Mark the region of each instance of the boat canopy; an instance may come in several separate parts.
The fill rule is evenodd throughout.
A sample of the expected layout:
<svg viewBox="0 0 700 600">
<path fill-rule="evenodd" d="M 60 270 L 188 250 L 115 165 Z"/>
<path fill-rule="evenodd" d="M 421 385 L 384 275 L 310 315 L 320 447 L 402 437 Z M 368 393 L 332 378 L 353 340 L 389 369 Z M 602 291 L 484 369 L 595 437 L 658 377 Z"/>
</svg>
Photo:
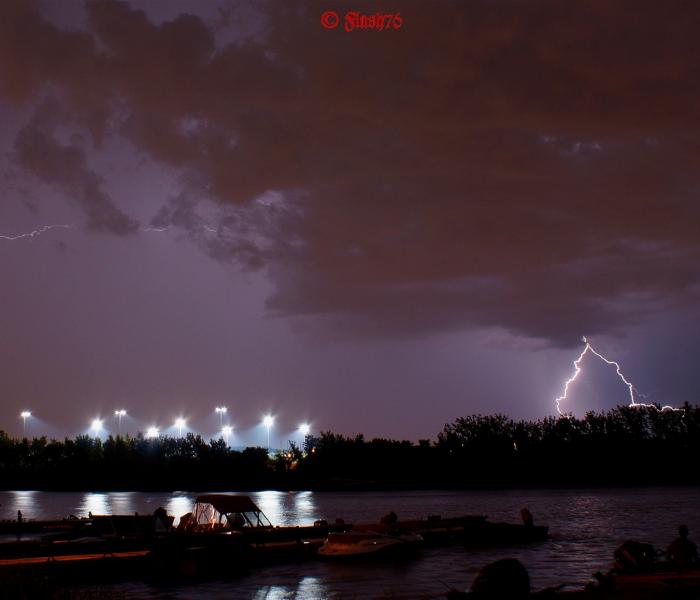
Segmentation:
<svg viewBox="0 0 700 600">
<path fill-rule="evenodd" d="M 250 497 L 241 495 L 215 494 L 197 496 L 194 511 L 194 525 L 199 529 L 213 528 L 240 529 L 248 527 L 271 527 L 271 523 L 259 507 L 254 503 Z"/>
<path fill-rule="evenodd" d="M 241 495 L 217 494 L 200 495 L 196 499 L 196 503 L 200 504 L 209 503 L 219 512 L 223 514 L 237 512 L 261 512 L 260 508 L 254 503 L 250 497 Z"/>
</svg>

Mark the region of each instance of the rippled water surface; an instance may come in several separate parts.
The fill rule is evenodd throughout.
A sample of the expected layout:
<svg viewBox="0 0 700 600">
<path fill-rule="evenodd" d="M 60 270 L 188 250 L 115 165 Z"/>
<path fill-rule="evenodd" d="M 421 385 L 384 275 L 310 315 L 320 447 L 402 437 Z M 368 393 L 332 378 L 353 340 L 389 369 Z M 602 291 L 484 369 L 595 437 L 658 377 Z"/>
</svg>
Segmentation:
<svg viewBox="0 0 700 600">
<path fill-rule="evenodd" d="M 700 538 L 700 488 L 637 488 L 606 490 L 528 490 L 461 492 L 426 491 L 406 492 L 254 492 L 249 494 L 275 524 L 308 524 L 321 517 L 330 521 L 340 516 L 348 522 L 375 521 L 392 509 L 403 519 L 439 514 L 446 517 L 474 513 L 489 515 L 489 519 L 518 522 L 520 508 L 528 505 L 537 523 L 550 525 L 551 541 L 528 546 L 477 550 L 456 546 L 426 549 L 419 558 L 396 563 L 340 565 L 316 561 L 258 569 L 245 577 L 231 581 L 173 588 L 152 587 L 139 583 L 120 585 L 113 589 L 130 598 L 253 598 L 261 600 L 343 598 L 405 598 L 438 597 L 449 587 L 466 588 L 480 567 L 495 559 L 510 556 L 518 558 L 526 565 L 536 588 L 554 584 L 587 582 L 592 572 L 609 566 L 614 549 L 623 541 L 631 538 L 649 541 L 663 550 L 674 537 L 678 523 L 687 523 L 694 538 Z M 15 518 L 18 509 L 27 518 L 46 518 L 76 515 L 115 513 L 151 512 L 160 505 L 178 517 L 191 509 L 195 493 L 144 493 L 140 492 L 68 493 L 18 491 L 0 493 L 0 518 Z"/>
</svg>

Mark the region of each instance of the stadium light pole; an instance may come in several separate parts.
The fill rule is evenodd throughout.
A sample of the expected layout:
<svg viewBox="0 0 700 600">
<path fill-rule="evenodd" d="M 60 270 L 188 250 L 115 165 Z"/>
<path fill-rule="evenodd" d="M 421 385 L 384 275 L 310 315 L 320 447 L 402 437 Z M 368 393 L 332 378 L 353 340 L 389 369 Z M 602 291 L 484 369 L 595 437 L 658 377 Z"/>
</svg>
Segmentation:
<svg viewBox="0 0 700 600">
<path fill-rule="evenodd" d="M 118 433 L 121 434 L 121 423 L 122 417 L 126 416 L 127 413 L 125 409 L 114 410 L 114 414 L 118 419 Z"/>
<path fill-rule="evenodd" d="M 215 412 L 219 415 L 220 421 L 220 427 L 223 427 L 223 420 L 224 416 L 227 412 L 227 407 L 225 406 L 218 406 L 215 408 Z"/>
<path fill-rule="evenodd" d="M 20 415 L 23 421 L 23 437 L 26 437 L 26 423 L 27 419 L 31 417 L 31 412 L 29 411 L 22 411 Z"/>
<path fill-rule="evenodd" d="M 274 423 L 274 417 L 269 414 L 264 417 L 263 422 L 267 430 L 267 448 L 269 453 L 270 447 L 270 431 Z"/>
</svg>

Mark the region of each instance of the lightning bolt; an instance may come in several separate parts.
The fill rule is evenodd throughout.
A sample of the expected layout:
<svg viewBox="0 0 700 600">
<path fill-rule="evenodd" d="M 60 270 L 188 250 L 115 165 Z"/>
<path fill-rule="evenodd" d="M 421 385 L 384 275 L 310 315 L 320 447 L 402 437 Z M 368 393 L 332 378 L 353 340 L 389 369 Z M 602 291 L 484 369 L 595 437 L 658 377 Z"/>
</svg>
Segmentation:
<svg viewBox="0 0 700 600">
<path fill-rule="evenodd" d="M 45 225 L 39 228 L 29 232 L 13 235 L 0 235 L 0 240 L 14 241 L 27 238 L 32 239 L 48 231 L 55 229 L 70 229 L 75 226 L 68 224 L 56 224 L 54 225 Z M 171 227 L 142 227 L 139 231 L 147 233 L 161 233 L 169 231 Z M 217 230 L 208 225 L 204 225 L 205 230 L 211 233 L 217 233 Z"/>
<path fill-rule="evenodd" d="M 0 235 L 0 239 L 14 241 L 25 238 L 28 238 L 32 239 L 50 230 L 55 229 L 69 229 L 73 227 L 72 225 L 62 225 L 45 225 L 40 228 L 27 233 L 25 233 L 14 235 Z"/>
<path fill-rule="evenodd" d="M 142 232 L 155 232 L 160 233 L 168 231 L 170 229 L 167 227 L 161 227 L 163 228 L 157 227 L 147 227 L 139 229 Z"/>
<path fill-rule="evenodd" d="M 169 231 L 171 227 L 154 227 L 145 227 L 140 229 L 140 231 L 145 232 L 155 232 L 160 233 Z M 206 224 L 202 225 L 202 226 L 207 232 L 212 233 L 218 233 L 218 230 Z"/>
<path fill-rule="evenodd" d="M 582 369 L 580 364 L 584 357 L 589 352 L 597 357 L 607 364 L 615 367 L 617 375 L 620 379 L 628 388 L 630 400 L 629 407 L 639 407 L 652 408 L 662 412 L 668 410 L 683 412 L 683 409 L 671 407 L 667 405 L 660 408 L 653 404 L 638 403 L 635 399 L 635 394 L 636 390 L 634 386 L 624 375 L 618 362 L 610 360 L 595 350 L 585 336 L 581 338 L 585 345 L 584 349 L 573 363 L 575 369 L 573 375 L 565 382 L 563 394 L 555 399 L 557 411 L 561 417 L 567 415 L 561 411 L 561 401 L 566 400 L 569 390 L 569 386 L 576 380 Z"/>
</svg>

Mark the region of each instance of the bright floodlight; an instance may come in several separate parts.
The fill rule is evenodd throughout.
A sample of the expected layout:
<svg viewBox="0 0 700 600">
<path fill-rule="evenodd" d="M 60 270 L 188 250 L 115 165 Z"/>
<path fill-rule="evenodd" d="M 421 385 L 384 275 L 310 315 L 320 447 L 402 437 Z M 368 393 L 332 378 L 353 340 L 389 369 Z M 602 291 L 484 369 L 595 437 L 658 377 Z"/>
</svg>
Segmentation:
<svg viewBox="0 0 700 600">
<path fill-rule="evenodd" d="M 219 415 L 220 422 L 220 426 L 223 426 L 223 418 L 227 411 L 227 407 L 223 406 L 218 406 L 215 408 L 215 412 Z"/>
<path fill-rule="evenodd" d="M 147 429 L 146 436 L 148 438 L 155 438 L 159 437 L 159 431 L 158 427 L 152 426 Z"/>
<path fill-rule="evenodd" d="M 26 437 L 26 423 L 27 419 L 31 417 L 31 412 L 29 411 L 22 411 L 20 415 L 23 421 L 23 437 Z"/>
<path fill-rule="evenodd" d="M 307 423 L 303 423 L 299 426 L 299 430 L 301 434 L 305 436 L 309 434 L 311 429 L 311 426 Z"/>
<path fill-rule="evenodd" d="M 103 420 L 98 418 L 97 418 L 92 421 L 91 425 L 91 429 L 97 436 L 103 427 Z"/>
<path fill-rule="evenodd" d="M 268 414 L 269 415 L 264 416 L 263 423 L 267 430 L 267 447 L 269 453 L 270 445 L 270 430 L 274 422 L 274 418 L 273 416 Z"/>
<path fill-rule="evenodd" d="M 182 435 L 182 430 L 186 428 L 186 420 L 181 417 L 176 419 L 174 425 L 178 430 L 178 436 L 181 437 Z"/>
<path fill-rule="evenodd" d="M 127 413 L 125 409 L 114 410 L 114 414 L 118 419 L 118 431 L 120 435 L 121 433 L 121 425 L 122 417 L 126 416 Z"/>
<path fill-rule="evenodd" d="M 233 427 L 228 425 L 223 427 L 221 431 L 222 435 L 222 437 L 227 441 L 232 434 L 233 432 Z"/>
</svg>

